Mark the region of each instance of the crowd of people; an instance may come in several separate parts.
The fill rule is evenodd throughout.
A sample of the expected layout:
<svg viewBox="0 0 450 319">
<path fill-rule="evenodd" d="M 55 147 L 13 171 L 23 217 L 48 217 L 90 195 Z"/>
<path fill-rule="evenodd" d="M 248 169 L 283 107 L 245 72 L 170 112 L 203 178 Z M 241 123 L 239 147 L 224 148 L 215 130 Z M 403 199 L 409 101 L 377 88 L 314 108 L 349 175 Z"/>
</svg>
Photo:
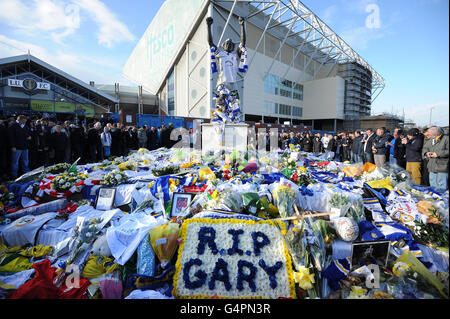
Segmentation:
<svg viewBox="0 0 450 319">
<path fill-rule="evenodd" d="M 38 167 L 51 165 L 64 162 L 71 163 L 80 158 L 79 164 L 99 162 L 111 156 L 120 156 L 127 155 L 129 151 L 144 148 L 152 150 L 162 147 L 170 148 L 177 142 L 169 138 L 174 127 L 171 122 L 168 126 L 148 127 L 125 126 L 119 123 L 114 123 L 110 120 L 92 121 L 81 126 L 69 121 L 59 122 L 47 119 L 30 119 L 23 115 L 15 117 L 0 120 L 0 180 L 9 180 Z M 439 191 L 445 191 L 448 187 L 449 138 L 440 127 L 433 126 L 421 131 L 415 127 L 406 131 L 398 127 L 391 133 L 383 127 L 352 132 L 341 132 L 336 135 L 286 132 L 278 135 L 278 147 L 283 150 L 291 144 L 300 146 L 301 151 L 323 154 L 330 160 L 353 163 L 371 163 L 381 167 L 395 164 L 405 169 L 417 184 L 430 186 Z M 268 132 L 266 146 L 270 148 L 270 137 Z"/>
<path fill-rule="evenodd" d="M 440 127 L 432 126 L 421 131 L 417 128 L 405 130 L 397 126 L 392 134 L 384 127 L 369 129 L 363 132 L 358 130 L 354 132 L 342 132 L 334 135 L 328 134 L 316 134 L 297 132 L 284 133 L 279 136 L 278 144 L 281 149 L 286 149 L 290 144 L 299 145 L 302 151 L 322 154 L 326 154 L 328 159 L 341 162 L 358 163 L 370 162 L 378 167 L 385 167 L 391 165 L 398 165 L 408 172 L 416 184 L 430 186 L 435 189 L 442 192 L 448 189 L 449 149 L 449 138 Z"/>
<path fill-rule="evenodd" d="M 174 127 L 171 123 L 157 127 L 147 127 L 125 126 L 119 123 L 114 123 L 110 120 L 92 121 L 88 123 L 78 125 L 70 121 L 58 122 L 54 120 L 41 118 L 29 118 L 23 115 L 0 120 L 0 181 L 14 179 L 20 175 L 36 168 L 64 162 L 71 163 L 80 158 L 79 164 L 98 162 L 111 156 L 121 156 L 126 155 L 132 150 L 136 150 L 143 147 L 152 150 L 162 147 L 169 148 L 177 142 L 170 139 L 170 135 Z"/>
</svg>

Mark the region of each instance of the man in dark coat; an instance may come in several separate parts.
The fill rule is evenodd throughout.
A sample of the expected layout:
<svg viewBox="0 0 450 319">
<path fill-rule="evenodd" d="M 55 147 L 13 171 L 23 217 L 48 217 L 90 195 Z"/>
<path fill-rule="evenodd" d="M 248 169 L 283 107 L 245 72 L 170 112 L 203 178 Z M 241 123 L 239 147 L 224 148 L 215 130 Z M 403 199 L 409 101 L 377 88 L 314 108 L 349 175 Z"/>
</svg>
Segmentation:
<svg viewBox="0 0 450 319">
<path fill-rule="evenodd" d="M 401 129 L 400 128 L 397 132 L 397 137 L 394 144 L 394 158 L 396 159 L 397 165 L 403 168 L 404 169 L 406 169 L 406 144 L 402 144 L 402 140 L 406 138 L 406 136 L 405 132 Z"/>
<path fill-rule="evenodd" d="M 158 148 L 158 137 L 156 128 L 153 126 L 152 126 L 148 133 L 148 149 L 150 150 L 154 150 Z"/>
<path fill-rule="evenodd" d="M 70 130 L 71 131 L 70 135 L 71 145 L 72 157 L 75 162 L 79 157 L 82 157 L 83 149 L 84 141 L 85 143 L 84 131 L 83 129 L 75 125 L 71 125 Z"/>
<path fill-rule="evenodd" d="M 319 136 L 315 136 L 313 142 L 313 153 L 323 153 L 323 145 L 320 137 Z"/>
<path fill-rule="evenodd" d="M 376 136 L 373 142 L 372 149 L 374 153 L 374 160 L 377 167 L 384 167 L 387 159 L 387 154 L 389 150 L 386 146 L 386 144 L 389 140 L 389 136 L 386 132 L 386 129 L 383 127 L 381 127 L 377 129 Z"/>
<path fill-rule="evenodd" d="M 373 130 L 373 129 L 370 128 L 366 130 L 367 134 L 367 136 L 362 139 L 363 152 L 364 158 L 364 163 L 369 162 L 373 164 L 375 164 L 374 159 L 372 148 L 373 144 L 373 142 L 376 136 Z"/>
<path fill-rule="evenodd" d="M 52 133 L 51 137 L 51 141 L 53 146 L 55 150 L 55 162 L 56 164 L 65 162 L 65 158 L 66 158 L 65 154 L 66 146 L 68 142 L 68 138 L 66 134 L 62 131 L 62 127 L 60 125 L 56 125 L 54 133 Z"/>
<path fill-rule="evenodd" d="M 362 153 L 362 145 L 361 141 L 363 137 L 362 138 L 361 132 L 358 130 L 354 132 L 354 137 L 352 141 L 351 152 L 351 160 L 354 164 L 355 163 L 363 162 Z"/>
<path fill-rule="evenodd" d="M 110 132 L 111 136 L 111 142 L 112 140 L 111 147 L 111 155 L 114 156 L 122 156 L 121 151 L 123 146 L 122 143 L 122 135 L 121 128 L 119 123 L 115 123 L 117 124 L 114 124 Z"/>
<path fill-rule="evenodd" d="M 23 173 L 29 172 L 28 159 L 28 144 L 31 139 L 31 137 L 28 130 L 25 126 L 27 120 L 24 115 L 19 115 L 16 120 L 9 128 L 8 132 L 9 140 L 9 144 L 11 151 L 11 174 L 12 178 L 17 178 L 19 169 L 19 161 L 21 166 Z"/>
<path fill-rule="evenodd" d="M 313 150 L 313 141 L 310 134 L 308 133 L 307 133 L 302 142 L 302 150 L 305 152 L 312 152 Z"/>
<path fill-rule="evenodd" d="M 95 125 L 88 130 L 88 136 L 87 136 L 89 148 L 89 153 L 90 157 L 89 160 L 93 163 L 97 162 L 97 157 L 101 157 L 97 155 L 97 153 L 100 145 L 100 149 L 101 147 L 100 133 L 99 130 L 101 127 L 101 125 L 98 121 Z"/>
</svg>

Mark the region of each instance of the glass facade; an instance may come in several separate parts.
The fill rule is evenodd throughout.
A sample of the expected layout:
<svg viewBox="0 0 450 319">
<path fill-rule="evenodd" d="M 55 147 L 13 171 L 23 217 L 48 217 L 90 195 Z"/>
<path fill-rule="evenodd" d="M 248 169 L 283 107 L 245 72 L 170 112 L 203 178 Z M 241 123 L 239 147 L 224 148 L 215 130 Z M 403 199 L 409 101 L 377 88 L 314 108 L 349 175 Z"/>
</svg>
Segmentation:
<svg viewBox="0 0 450 319">
<path fill-rule="evenodd" d="M 269 74 L 266 73 L 265 76 L 264 84 L 264 88 L 265 92 L 270 94 L 279 95 L 279 77 Z"/>
<path fill-rule="evenodd" d="M 172 115 L 171 116 L 175 115 L 175 96 L 174 77 L 174 73 L 173 68 L 167 80 L 167 94 L 168 102 L 167 100 L 168 111 L 168 115 Z"/>
<path fill-rule="evenodd" d="M 291 115 L 291 108 L 293 107 L 289 106 L 291 105 L 279 104 L 279 114 L 284 115 Z"/>
<path fill-rule="evenodd" d="M 302 117 L 302 107 L 296 107 L 294 106 L 292 110 L 292 116 Z"/>
<path fill-rule="evenodd" d="M 288 98 L 296 100 L 303 101 L 303 85 L 277 76 L 272 74 L 265 73 L 264 84 L 264 89 L 265 93 L 282 96 Z M 264 101 L 264 110 L 266 114 L 275 114 L 293 116 L 298 117 L 302 117 L 302 108 L 294 106 L 287 104 L 280 104 L 268 101 Z"/>
<path fill-rule="evenodd" d="M 303 85 L 294 82 L 277 76 L 272 74 L 265 73 L 264 86 L 264 91 L 269 94 L 280 95 L 284 97 L 291 98 L 302 101 L 303 99 Z"/>
</svg>

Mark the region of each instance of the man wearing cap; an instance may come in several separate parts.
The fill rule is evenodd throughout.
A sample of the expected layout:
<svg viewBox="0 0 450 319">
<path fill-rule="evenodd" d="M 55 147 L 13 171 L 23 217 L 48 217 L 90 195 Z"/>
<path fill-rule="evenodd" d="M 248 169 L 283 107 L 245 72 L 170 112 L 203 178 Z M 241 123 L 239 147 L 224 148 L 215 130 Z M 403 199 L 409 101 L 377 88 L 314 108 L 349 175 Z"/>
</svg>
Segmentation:
<svg viewBox="0 0 450 319">
<path fill-rule="evenodd" d="M 423 136 L 417 128 L 411 128 L 407 133 L 407 138 L 402 140 L 402 144 L 406 145 L 406 168 L 407 172 L 411 175 L 415 183 L 419 185 L 421 184 L 421 172 L 422 158 L 421 153 L 423 145 Z"/>
<path fill-rule="evenodd" d="M 423 154 L 428 160 L 428 166 L 430 186 L 434 189 L 440 192 L 445 192 L 448 188 L 449 150 L 449 137 L 445 135 L 443 129 L 439 127 L 429 127 L 430 138 L 425 145 L 423 149 Z"/>
</svg>

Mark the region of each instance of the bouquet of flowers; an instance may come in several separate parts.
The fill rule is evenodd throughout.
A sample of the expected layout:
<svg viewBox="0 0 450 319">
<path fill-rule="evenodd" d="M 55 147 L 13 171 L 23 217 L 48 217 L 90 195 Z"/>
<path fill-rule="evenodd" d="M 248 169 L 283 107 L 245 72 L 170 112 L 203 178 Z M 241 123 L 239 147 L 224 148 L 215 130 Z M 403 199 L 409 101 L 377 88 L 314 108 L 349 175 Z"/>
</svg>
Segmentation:
<svg viewBox="0 0 450 319">
<path fill-rule="evenodd" d="M 311 176 L 304 167 L 302 167 L 297 170 L 297 171 L 292 173 L 289 179 L 293 182 L 299 186 L 303 185 L 307 186 L 312 183 L 313 183 L 313 180 Z"/>
<path fill-rule="evenodd" d="M 106 159 L 104 160 L 98 165 L 92 167 L 93 170 L 99 169 L 103 170 L 107 168 L 112 162 Z"/>
<path fill-rule="evenodd" d="M 209 193 L 207 205 L 207 209 L 220 209 L 233 211 L 237 212 L 241 212 L 243 208 L 243 201 L 241 195 L 229 189 L 226 189 L 221 192 L 219 192 L 216 188 L 213 192 L 211 188 L 208 193 Z"/>
<path fill-rule="evenodd" d="M 135 165 L 129 161 L 127 161 L 120 163 L 118 166 L 118 167 L 121 171 L 126 170 L 132 170 L 134 171 L 136 167 L 136 165 Z"/>
<path fill-rule="evenodd" d="M 61 193 L 64 193 L 69 190 L 74 186 L 84 180 L 89 176 L 81 172 L 75 173 L 69 173 L 65 172 L 55 177 L 51 182 L 51 187 L 57 191 Z"/>
<path fill-rule="evenodd" d="M 68 170 L 71 166 L 71 164 L 67 163 L 60 163 L 56 164 L 46 168 L 44 172 L 46 174 L 53 174 L 53 175 L 62 173 Z"/>
<path fill-rule="evenodd" d="M 157 177 L 162 176 L 176 174 L 180 172 L 180 167 L 176 166 L 172 166 L 170 165 L 158 169 L 156 168 L 152 170 L 152 174 Z"/>
<path fill-rule="evenodd" d="M 297 198 L 298 194 L 298 189 L 294 189 L 291 184 L 284 182 L 279 182 L 274 183 L 273 195 L 275 204 L 278 208 L 281 217 L 284 218 L 292 216 L 293 212 L 293 206 Z"/>
<path fill-rule="evenodd" d="M 1 207 L 6 206 L 14 201 L 15 195 L 14 197 L 14 193 L 8 191 L 8 189 L 3 185 L 1 185 L 0 188 L 0 208 L 3 208 Z"/>
<path fill-rule="evenodd" d="M 101 185 L 110 186 L 117 186 L 121 184 L 124 184 L 127 180 L 127 175 L 122 172 L 118 170 L 114 170 L 108 173 L 109 174 L 104 175 L 100 182 Z"/>
</svg>

